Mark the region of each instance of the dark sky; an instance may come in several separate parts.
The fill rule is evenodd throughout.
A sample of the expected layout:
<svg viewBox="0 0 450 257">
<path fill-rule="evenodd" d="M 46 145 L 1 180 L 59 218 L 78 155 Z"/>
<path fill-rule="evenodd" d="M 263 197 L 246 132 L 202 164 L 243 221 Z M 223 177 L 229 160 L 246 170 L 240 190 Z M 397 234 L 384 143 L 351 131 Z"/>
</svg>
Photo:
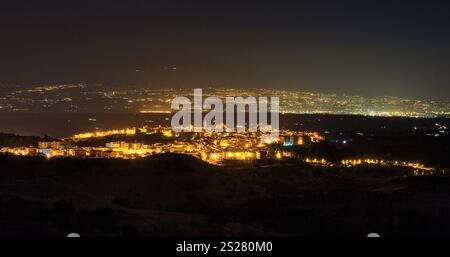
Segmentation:
<svg viewBox="0 0 450 257">
<path fill-rule="evenodd" d="M 54 83 L 95 82 L 117 85 L 139 85 L 157 88 L 168 86 L 179 87 L 207 86 L 288 88 L 322 92 L 355 93 L 371 96 L 390 95 L 448 100 L 450 96 L 450 3 L 446 1 L 316 1 L 188 1 L 24 1 L 20 1 L 0 5 L 0 82 L 27 85 Z"/>
</svg>

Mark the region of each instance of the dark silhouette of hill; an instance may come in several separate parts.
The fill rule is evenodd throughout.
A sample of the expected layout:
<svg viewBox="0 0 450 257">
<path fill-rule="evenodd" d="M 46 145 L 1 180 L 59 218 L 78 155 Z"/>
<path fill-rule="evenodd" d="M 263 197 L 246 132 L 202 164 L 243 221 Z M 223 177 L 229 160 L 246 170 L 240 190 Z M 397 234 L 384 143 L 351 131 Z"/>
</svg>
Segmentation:
<svg viewBox="0 0 450 257">
<path fill-rule="evenodd" d="M 32 146 L 36 147 L 38 142 L 38 141 L 42 140 L 42 138 L 33 136 L 22 136 L 13 134 L 1 133 L 0 131 L 0 147 L 15 147 Z M 49 138 L 48 135 L 47 138 Z"/>
<path fill-rule="evenodd" d="M 62 236 L 74 231 L 84 236 L 320 236 L 363 236 L 374 231 L 385 236 L 431 236 L 446 235 L 450 232 L 449 177 L 444 175 L 412 177 L 401 170 L 362 167 L 357 169 L 327 168 L 314 167 L 295 161 L 257 167 L 246 166 L 227 168 L 210 165 L 190 156 L 171 154 L 164 154 L 142 159 L 129 160 L 113 159 L 48 159 L 36 157 L 24 157 L 0 156 L 0 236 Z"/>
<path fill-rule="evenodd" d="M 164 137 L 162 134 L 138 134 L 134 135 L 114 135 L 102 137 L 95 138 L 91 138 L 84 140 L 76 142 L 74 144 L 81 147 L 86 146 L 105 146 L 106 143 L 113 142 L 123 141 L 124 142 L 132 143 L 136 142 L 145 144 L 166 143 L 172 142 L 175 139 L 173 138 Z"/>
</svg>

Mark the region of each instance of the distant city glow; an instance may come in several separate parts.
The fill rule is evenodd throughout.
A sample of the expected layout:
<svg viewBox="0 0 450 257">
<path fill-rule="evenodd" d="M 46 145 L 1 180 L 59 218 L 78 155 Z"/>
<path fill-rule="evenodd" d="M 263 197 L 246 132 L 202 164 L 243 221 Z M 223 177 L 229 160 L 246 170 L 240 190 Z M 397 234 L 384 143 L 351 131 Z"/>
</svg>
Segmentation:
<svg viewBox="0 0 450 257">
<path fill-rule="evenodd" d="M 95 112 L 108 113 L 116 113 L 171 114 L 170 103 L 174 97 L 182 95 L 192 95 L 192 89 L 151 89 L 145 88 L 123 89 L 107 89 L 93 85 L 79 84 L 72 85 L 57 85 L 41 86 L 28 89 L 13 90 L 6 92 L 0 99 L 1 112 L 25 112 L 29 111 L 38 112 L 89 113 Z M 213 95 L 223 99 L 228 96 L 275 96 L 280 98 L 280 113 L 289 114 L 344 114 L 374 116 L 399 117 L 450 117 L 450 102 L 443 102 L 387 96 L 381 97 L 367 97 L 355 95 L 339 94 L 327 94 L 310 92 L 274 89 L 265 89 L 257 88 L 253 89 L 211 88 L 204 91 L 205 97 Z"/>
</svg>

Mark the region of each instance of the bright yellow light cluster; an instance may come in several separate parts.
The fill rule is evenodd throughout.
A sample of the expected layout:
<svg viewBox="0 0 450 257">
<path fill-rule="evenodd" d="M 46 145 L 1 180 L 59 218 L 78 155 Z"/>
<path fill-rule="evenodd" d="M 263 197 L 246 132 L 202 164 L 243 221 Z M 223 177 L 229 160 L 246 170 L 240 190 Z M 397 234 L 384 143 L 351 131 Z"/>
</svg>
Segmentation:
<svg viewBox="0 0 450 257">
<path fill-rule="evenodd" d="M 433 171 L 434 169 L 426 166 L 422 164 L 418 163 L 399 161 L 392 161 L 373 159 L 354 159 L 352 160 L 342 160 L 341 163 L 342 165 L 347 166 L 368 165 L 389 165 L 401 167 L 407 167 L 420 170 L 429 171 Z"/>
<path fill-rule="evenodd" d="M 331 166 L 331 163 L 327 162 L 324 158 L 320 159 L 316 158 L 306 158 L 305 161 L 307 163 L 321 165 L 325 166 L 326 165 Z"/>
<path fill-rule="evenodd" d="M 168 137 L 173 137 L 173 131 L 169 129 L 165 130 L 163 130 L 163 136 Z"/>
<path fill-rule="evenodd" d="M 127 129 L 115 130 L 100 131 L 94 132 L 77 134 L 73 136 L 73 139 L 77 140 L 90 139 L 88 138 L 102 137 L 114 135 L 126 135 L 131 136 L 136 134 L 136 129 L 134 128 L 125 128 Z"/>
</svg>

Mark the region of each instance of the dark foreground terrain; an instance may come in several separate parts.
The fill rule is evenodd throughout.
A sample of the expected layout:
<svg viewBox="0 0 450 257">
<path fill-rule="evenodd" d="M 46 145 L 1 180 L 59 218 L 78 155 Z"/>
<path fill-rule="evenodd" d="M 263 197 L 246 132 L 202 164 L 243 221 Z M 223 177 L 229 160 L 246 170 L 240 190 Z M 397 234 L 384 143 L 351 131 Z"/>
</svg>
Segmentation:
<svg viewBox="0 0 450 257">
<path fill-rule="evenodd" d="M 31 158 L 0 156 L 0 236 L 64 236 L 70 232 L 76 232 L 84 236 L 364 236 L 370 232 L 377 232 L 385 236 L 450 236 L 450 177 L 440 175 L 415 177 L 410 176 L 405 172 L 384 170 L 380 168 L 362 169 L 316 168 L 297 162 L 257 167 L 223 168 L 211 166 L 191 157 L 180 155 L 159 155 L 147 159 L 125 160 L 88 159 L 84 160 Z"/>
</svg>

